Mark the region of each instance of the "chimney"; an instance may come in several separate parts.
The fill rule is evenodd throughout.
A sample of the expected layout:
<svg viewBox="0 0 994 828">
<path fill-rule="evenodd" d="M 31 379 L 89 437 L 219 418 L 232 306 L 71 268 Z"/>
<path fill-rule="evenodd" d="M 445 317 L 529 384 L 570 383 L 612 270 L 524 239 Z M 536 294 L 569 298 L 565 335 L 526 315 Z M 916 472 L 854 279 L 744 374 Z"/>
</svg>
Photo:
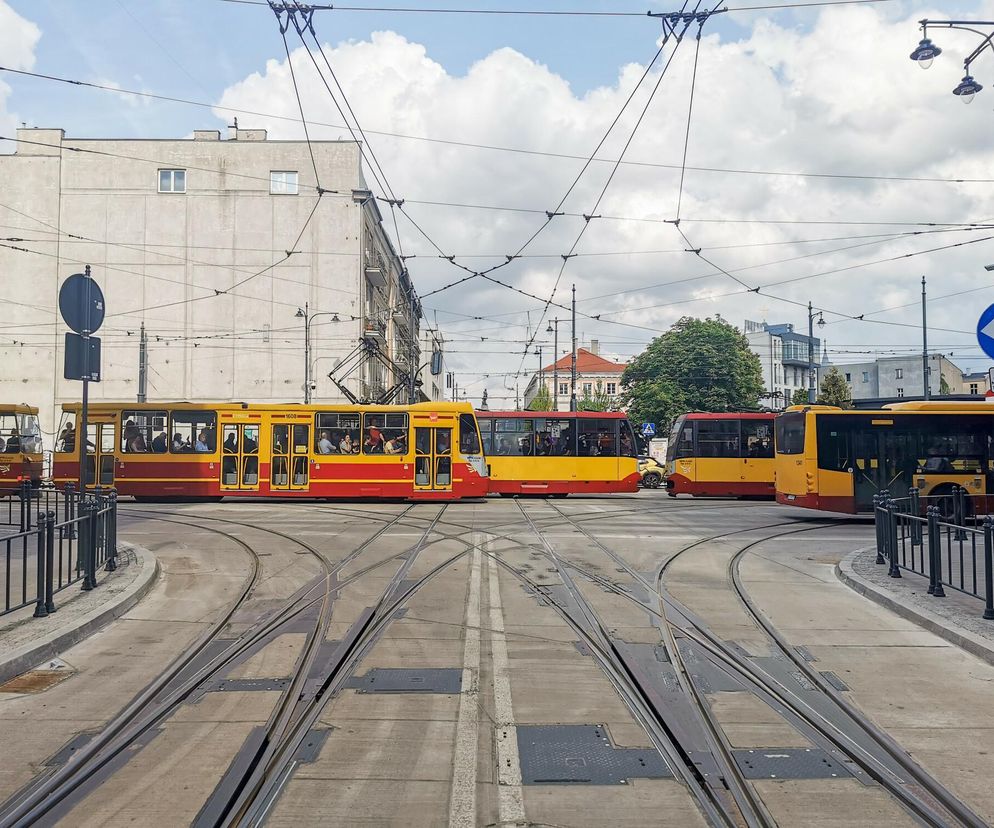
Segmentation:
<svg viewBox="0 0 994 828">
<path fill-rule="evenodd" d="M 216 130 L 193 130 L 193 139 L 196 141 L 220 141 L 220 131 Z"/>
<path fill-rule="evenodd" d="M 267 140 L 267 129 L 245 129 L 239 128 L 237 126 L 229 126 L 229 135 L 227 139 L 237 141 L 252 141 L 259 142 Z"/>
<path fill-rule="evenodd" d="M 590 352 L 595 355 L 599 355 L 599 340 L 595 339 L 591 339 L 590 346 Z"/>
</svg>

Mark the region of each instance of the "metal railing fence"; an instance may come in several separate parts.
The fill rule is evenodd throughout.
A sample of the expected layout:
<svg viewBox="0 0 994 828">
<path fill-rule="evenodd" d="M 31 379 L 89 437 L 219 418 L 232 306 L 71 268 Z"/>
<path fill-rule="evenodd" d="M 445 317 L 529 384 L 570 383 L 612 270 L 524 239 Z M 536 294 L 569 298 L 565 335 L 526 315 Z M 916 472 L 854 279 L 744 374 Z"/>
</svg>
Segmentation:
<svg viewBox="0 0 994 828">
<path fill-rule="evenodd" d="M 53 595 L 79 582 L 82 590 L 91 590 L 98 585 L 97 572 L 102 566 L 105 572 L 117 569 L 117 495 L 113 489 L 93 489 L 80 494 L 70 485 L 62 489 L 30 489 L 30 483 L 16 496 L 16 506 L 8 505 L 8 515 L 17 515 L 17 523 L 12 520 L 6 525 L 17 527 L 15 531 L 0 535 L 0 617 L 34 604 L 34 617 L 43 617 L 57 610 Z"/>
<path fill-rule="evenodd" d="M 951 494 L 931 497 L 923 496 L 913 487 L 907 497 L 891 498 L 886 490 L 873 497 L 876 535 L 876 564 L 888 565 L 888 575 L 900 579 L 902 570 L 918 574 L 929 579 L 928 594 L 936 598 L 946 597 L 946 587 L 984 602 L 983 619 L 994 620 L 994 518 L 987 513 L 987 496 L 971 496 L 961 487 L 956 487 Z"/>
</svg>

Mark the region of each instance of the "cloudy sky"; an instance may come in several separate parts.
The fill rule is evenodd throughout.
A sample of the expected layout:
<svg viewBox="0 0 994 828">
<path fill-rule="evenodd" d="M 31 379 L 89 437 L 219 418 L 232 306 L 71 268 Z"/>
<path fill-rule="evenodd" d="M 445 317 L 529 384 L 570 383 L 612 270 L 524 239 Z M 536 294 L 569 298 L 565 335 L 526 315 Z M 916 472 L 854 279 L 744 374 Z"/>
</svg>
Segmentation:
<svg viewBox="0 0 994 828">
<path fill-rule="evenodd" d="M 987 368 L 973 336 L 976 317 L 994 298 L 994 281 L 982 266 L 994 261 L 994 229 L 968 225 L 994 223 L 994 53 L 978 58 L 973 73 L 987 88 L 967 107 L 950 94 L 978 37 L 939 29 L 932 36 L 946 51 L 926 73 L 907 58 L 919 38 L 918 19 L 994 16 L 994 2 L 878 2 L 725 12 L 707 20 L 698 44 L 696 24 L 678 44 L 671 39 L 644 80 L 645 66 L 660 46 L 661 22 L 645 15 L 647 0 L 546 0 L 542 2 L 390 0 L 394 11 L 318 11 L 314 29 L 404 211 L 431 239 L 431 243 L 401 214 L 400 239 L 429 318 L 450 340 L 448 364 L 475 399 L 488 387 L 492 399 L 514 394 L 513 373 L 537 368 L 538 355 L 522 351 L 532 338 L 550 360 L 549 317 L 565 317 L 571 287 L 577 284 L 580 341 L 598 339 L 604 352 L 626 360 L 683 314 L 806 324 L 806 302 L 823 311 L 830 356 L 837 363 L 914 350 L 920 343 L 919 279 L 929 279 L 930 343 L 968 370 Z M 63 128 L 73 137 L 180 137 L 197 128 L 223 128 L 238 111 L 241 127 L 266 127 L 275 138 L 302 138 L 284 47 L 273 13 L 264 6 L 215 0 L 0 0 L 0 66 L 194 101 L 174 104 L 0 72 L 0 136 L 20 125 Z M 313 138 L 346 138 L 349 132 L 292 28 L 291 54 Z M 422 6 L 634 12 L 628 16 L 434 14 L 396 9 Z M 491 274 L 439 291 L 468 274 L 439 257 L 432 243 L 472 272 L 504 264 Z M 683 156 L 695 62 L 696 78 L 685 170 Z M 730 0 L 729 7 L 776 5 L 777 0 Z M 546 219 L 569 191 L 559 217 Z M 560 325 L 563 352 L 569 325 Z M 672 9 L 652 0 L 653 11 Z"/>
</svg>

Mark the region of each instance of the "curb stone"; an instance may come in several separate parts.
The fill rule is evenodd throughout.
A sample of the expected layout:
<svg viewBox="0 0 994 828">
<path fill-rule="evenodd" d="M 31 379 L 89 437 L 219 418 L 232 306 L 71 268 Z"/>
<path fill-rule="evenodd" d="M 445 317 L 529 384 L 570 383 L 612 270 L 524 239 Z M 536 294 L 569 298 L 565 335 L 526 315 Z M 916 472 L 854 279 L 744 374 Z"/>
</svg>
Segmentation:
<svg viewBox="0 0 994 828">
<path fill-rule="evenodd" d="M 8 654 L 0 655 L 0 684 L 14 677 L 34 668 L 90 636 L 112 621 L 128 612 L 147 594 L 155 583 L 160 573 L 159 563 L 152 553 L 142 547 L 121 543 L 121 553 L 132 554 L 140 572 L 129 585 L 109 604 L 102 603 L 85 613 L 69 628 L 55 629 Z"/>
<path fill-rule="evenodd" d="M 974 655 L 989 664 L 994 665 L 994 644 L 957 624 L 950 619 L 931 612 L 923 608 L 911 607 L 899 600 L 900 596 L 892 591 L 886 590 L 871 582 L 855 571 L 853 561 L 858 557 L 869 552 L 875 552 L 875 547 L 866 547 L 852 551 L 834 567 L 836 577 L 843 583 L 861 595 Z"/>
</svg>

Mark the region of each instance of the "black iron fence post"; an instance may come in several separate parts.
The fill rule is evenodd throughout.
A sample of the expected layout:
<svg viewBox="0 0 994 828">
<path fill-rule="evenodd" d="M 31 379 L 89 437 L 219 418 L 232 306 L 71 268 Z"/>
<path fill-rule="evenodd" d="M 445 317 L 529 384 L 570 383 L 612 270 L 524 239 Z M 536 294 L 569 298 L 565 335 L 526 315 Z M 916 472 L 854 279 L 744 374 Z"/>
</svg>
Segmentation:
<svg viewBox="0 0 994 828">
<path fill-rule="evenodd" d="M 936 574 L 935 559 L 940 551 L 940 533 L 938 524 L 939 514 L 939 509 L 935 506 L 929 506 L 926 511 L 927 519 L 928 549 L 929 573 L 929 586 L 927 591 L 929 595 L 934 595 L 936 586 Z"/>
<path fill-rule="evenodd" d="M 116 540 L 116 492 L 112 490 L 107 493 L 105 504 L 106 512 L 104 516 L 105 542 L 105 550 L 106 560 L 105 571 L 110 572 L 117 570 L 116 557 L 117 553 Z"/>
<path fill-rule="evenodd" d="M 909 513 L 912 517 L 911 524 L 911 541 L 912 547 L 923 545 L 923 540 L 922 523 L 917 519 L 921 517 L 920 490 L 916 487 L 909 488 Z"/>
<path fill-rule="evenodd" d="M 888 575 L 892 578 L 902 578 L 898 564 L 898 525 L 897 504 L 895 500 L 889 499 L 887 503 L 888 521 L 887 520 L 888 542 L 888 552 L 889 566 Z"/>
<path fill-rule="evenodd" d="M 46 588 L 46 557 L 47 543 L 46 538 L 48 523 L 43 511 L 38 517 L 37 540 L 36 573 L 36 602 L 33 617 L 44 617 L 48 615 L 45 598 Z"/>
<path fill-rule="evenodd" d="M 31 503 L 31 487 L 30 480 L 21 480 L 19 488 L 20 503 L 21 509 L 20 518 L 20 531 L 25 532 L 31 529 L 31 513 L 30 509 Z"/>
<path fill-rule="evenodd" d="M 55 529 L 57 519 L 55 511 L 48 511 L 46 517 L 47 530 L 46 535 L 46 574 L 45 597 L 46 610 L 50 615 L 56 611 L 53 597 L 54 593 L 54 551 Z"/>
<path fill-rule="evenodd" d="M 994 620 L 994 572 L 992 568 L 994 564 L 994 519 L 989 514 L 983 521 L 984 544 L 985 592 L 985 608 L 983 614 L 984 620 Z"/>
<path fill-rule="evenodd" d="M 97 516 L 99 505 L 95 497 L 82 497 L 80 505 L 81 524 L 80 531 L 80 547 L 79 554 L 84 571 L 82 590 L 88 591 L 96 587 L 96 562 L 98 547 Z"/>
<path fill-rule="evenodd" d="M 872 497 L 874 512 L 874 518 L 876 538 L 876 556 L 875 563 L 881 565 L 885 563 L 883 555 L 883 516 L 880 497 L 876 494 Z"/>
<path fill-rule="evenodd" d="M 71 539 L 76 537 L 74 518 L 75 516 L 75 492 L 72 482 L 65 483 L 64 491 L 63 518 L 62 537 Z"/>
</svg>

